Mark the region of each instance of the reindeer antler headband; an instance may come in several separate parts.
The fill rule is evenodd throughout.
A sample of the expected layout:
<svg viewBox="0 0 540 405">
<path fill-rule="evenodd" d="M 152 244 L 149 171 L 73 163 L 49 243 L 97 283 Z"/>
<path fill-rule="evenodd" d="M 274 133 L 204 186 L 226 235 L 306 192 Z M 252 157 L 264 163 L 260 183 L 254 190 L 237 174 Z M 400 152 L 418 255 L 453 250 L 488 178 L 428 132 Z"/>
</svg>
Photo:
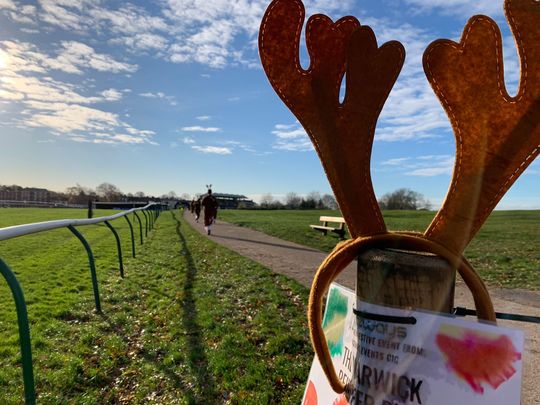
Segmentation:
<svg viewBox="0 0 540 405">
<path fill-rule="evenodd" d="M 438 39 L 425 50 L 423 62 L 425 73 L 448 115 L 456 136 L 456 157 L 453 175 L 445 202 L 424 234 L 388 233 L 374 194 L 370 174 L 370 156 L 377 119 L 403 64 L 405 53 L 403 46 L 395 40 L 378 47 L 373 31 L 353 17 L 344 17 L 334 23 L 325 15 L 313 15 L 306 24 L 306 41 L 311 63 L 306 71 L 299 64 L 299 42 L 305 12 L 301 0 L 274 0 L 265 13 L 260 29 L 259 46 L 262 63 L 269 80 L 280 97 L 298 119 L 310 137 L 321 160 L 353 239 L 337 247 L 320 267 L 313 282 L 308 310 L 313 347 L 334 390 L 342 392 L 344 388 L 334 372 L 321 325 L 322 296 L 334 278 L 361 250 L 375 246 L 427 251 L 443 257 L 457 268 L 473 294 L 480 318 L 495 320 L 492 304 L 483 282 L 462 256 L 463 251 L 507 190 L 540 152 L 540 2 L 536 0 L 505 0 L 505 12 L 516 41 L 521 63 L 521 78 L 518 95 L 509 97 L 504 85 L 501 34 L 495 22 L 486 16 L 475 16 L 466 24 L 460 43 Z M 347 77 L 345 99 L 339 103 L 339 88 L 345 72 Z"/>
</svg>

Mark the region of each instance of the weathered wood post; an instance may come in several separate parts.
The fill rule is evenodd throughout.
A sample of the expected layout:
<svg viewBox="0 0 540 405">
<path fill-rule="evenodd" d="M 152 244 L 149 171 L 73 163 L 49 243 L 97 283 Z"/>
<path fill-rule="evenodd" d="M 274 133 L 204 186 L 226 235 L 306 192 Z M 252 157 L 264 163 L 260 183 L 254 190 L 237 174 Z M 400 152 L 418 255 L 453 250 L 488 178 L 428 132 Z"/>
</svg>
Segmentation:
<svg viewBox="0 0 540 405">
<path fill-rule="evenodd" d="M 450 313 L 453 307 L 456 272 L 445 260 L 434 255 L 427 253 L 386 249 L 372 249 L 358 255 L 358 264 L 356 292 L 358 299 L 370 303 L 401 308 L 415 308 Z"/>
</svg>

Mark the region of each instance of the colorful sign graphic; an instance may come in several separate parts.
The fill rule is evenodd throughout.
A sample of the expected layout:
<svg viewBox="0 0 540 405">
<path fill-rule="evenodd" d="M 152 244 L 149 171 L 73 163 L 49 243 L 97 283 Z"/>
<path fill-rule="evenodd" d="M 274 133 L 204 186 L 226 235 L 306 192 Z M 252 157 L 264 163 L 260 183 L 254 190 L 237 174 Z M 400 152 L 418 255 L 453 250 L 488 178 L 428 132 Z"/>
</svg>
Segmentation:
<svg viewBox="0 0 540 405">
<path fill-rule="evenodd" d="M 355 293 L 334 283 L 329 291 L 323 324 L 334 366 L 341 380 L 348 383 L 347 394 L 338 395 L 331 389 L 319 363 L 315 357 L 309 376 L 302 405 L 330 404 L 399 405 L 405 404 L 452 405 L 459 403 L 474 405 L 520 404 L 521 373 L 524 338 L 522 331 L 464 319 L 427 312 L 394 309 L 356 301 Z"/>
</svg>

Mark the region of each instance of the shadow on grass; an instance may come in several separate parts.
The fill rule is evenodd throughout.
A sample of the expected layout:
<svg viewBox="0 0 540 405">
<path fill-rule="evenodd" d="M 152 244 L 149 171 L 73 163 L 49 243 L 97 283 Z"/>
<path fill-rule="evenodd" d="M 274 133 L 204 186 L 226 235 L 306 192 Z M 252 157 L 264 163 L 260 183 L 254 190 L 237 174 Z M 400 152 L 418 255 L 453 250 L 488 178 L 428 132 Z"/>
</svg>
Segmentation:
<svg viewBox="0 0 540 405">
<path fill-rule="evenodd" d="M 204 344 L 202 338 L 201 328 L 197 322 L 197 314 L 196 299 L 193 293 L 193 287 L 197 272 L 197 268 L 189 250 L 186 240 L 181 231 L 181 223 L 171 210 L 171 214 L 176 223 L 176 232 L 182 247 L 182 251 L 187 262 L 187 266 L 184 287 L 182 303 L 182 321 L 187 339 L 189 364 L 195 375 L 199 388 L 201 394 L 201 398 L 194 398 L 197 403 L 211 403 L 216 400 L 217 394 L 215 390 L 215 383 L 208 367 L 208 361 L 206 357 Z"/>
<path fill-rule="evenodd" d="M 208 362 L 202 337 L 202 331 L 197 321 L 197 315 L 196 298 L 193 291 L 197 268 L 189 250 L 186 240 L 180 229 L 181 223 L 171 211 L 172 216 L 176 223 L 176 230 L 181 246 L 181 250 L 186 260 L 186 272 L 183 284 L 183 297 L 179 304 L 182 310 L 180 316 L 183 329 L 187 344 L 186 360 L 197 384 L 190 384 L 191 377 L 184 378 L 179 372 L 178 368 L 173 365 L 164 364 L 163 359 L 159 352 L 144 350 L 140 351 L 140 356 L 147 362 L 152 363 L 171 380 L 174 384 L 186 397 L 188 404 L 209 403 L 218 403 L 218 394 L 216 390 L 214 378 L 209 371 Z M 124 329 L 123 324 L 112 319 L 105 313 L 101 313 L 100 318 L 109 324 L 110 328 L 126 342 L 132 341 L 131 345 L 139 342 L 140 336 L 127 336 Z M 175 297 L 165 292 L 126 278 L 123 282 L 135 285 L 171 299 L 171 306 Z M 108 376 L 106 384 L 111 384 L 119 375 L 118 371 Z M 143 260 L 142 256 L 138 260 Z"/>
</svg>

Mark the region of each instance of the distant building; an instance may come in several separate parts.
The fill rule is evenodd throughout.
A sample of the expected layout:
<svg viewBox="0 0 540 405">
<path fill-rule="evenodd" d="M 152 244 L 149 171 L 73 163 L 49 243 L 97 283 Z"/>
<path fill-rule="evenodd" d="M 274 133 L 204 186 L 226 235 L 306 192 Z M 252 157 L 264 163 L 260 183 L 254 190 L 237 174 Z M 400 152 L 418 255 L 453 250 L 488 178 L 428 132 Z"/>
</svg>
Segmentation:
<svg viewBox="0 0 540 405">
<path fill-rule="evenodd" d="M 254 202 L 244 195 L 231 194 L 221 193 L 213 193 L 212 195 L 217 199 L 220 209 L 230 209 L 247 208 L 251 208 L 255 206 Z M 204 196 L 205 193 L 199 196 Z"/>
<path fill-rule="evenodd" d="M 35 202 L 49 202 L 55 200 L 57 196 L 56 193 L 50 191 L 46 189 L 38 188 L 31 188 L 18 186 L 14 185 L 15 186 L 0 186 L 0 200 L 22 201 Z"/>
</svg>

